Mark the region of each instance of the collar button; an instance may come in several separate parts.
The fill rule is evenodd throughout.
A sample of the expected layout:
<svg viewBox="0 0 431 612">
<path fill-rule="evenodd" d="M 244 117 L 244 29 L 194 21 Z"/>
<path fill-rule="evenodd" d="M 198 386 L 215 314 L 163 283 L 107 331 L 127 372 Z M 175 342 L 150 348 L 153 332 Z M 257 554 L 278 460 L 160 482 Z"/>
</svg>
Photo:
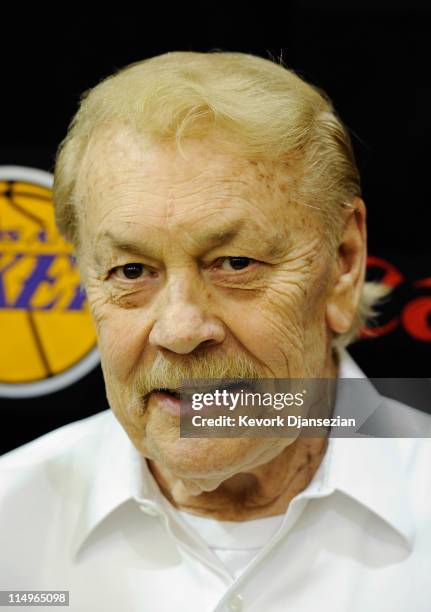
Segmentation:
<svg viewBox="0 0 431 612">
<path fill-rule="evenodd" d="M 230 599 L 227 604 L 228 610 L 231 612 L 239 612 L 242 610 L 243 606 L 243 597 L 239 594 L 238 593 L 233 596 Z"/>
</svg>

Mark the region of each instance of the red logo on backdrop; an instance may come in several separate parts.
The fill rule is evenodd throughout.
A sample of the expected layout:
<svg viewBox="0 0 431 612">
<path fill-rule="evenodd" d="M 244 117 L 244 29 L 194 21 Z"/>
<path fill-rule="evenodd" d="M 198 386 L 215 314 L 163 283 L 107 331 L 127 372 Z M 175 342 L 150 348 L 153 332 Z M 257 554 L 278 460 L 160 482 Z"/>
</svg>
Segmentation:
<svg viewBox="0 0 431 612">
<path fill-rule="evenodd" d="M 378 326 L 364 328 L 360 335 L 364 338 L 373 338 L 383 336 L 393 331 L 401 326 L 410 336 L 417 340 L 424 342 L 431 342 L 431 277 L 427 277 L 411 283 L 411 289 L 413 294 L 428 288 L 428 295 L 417 295 L 412 297 L 405 305 L 401 307 L 399 314 L 391 318 L 387 323 Z M 382 258 L 372 256 L 367 257 L 367 269 L 376 268 L 382 275 L 381 282 L 395 288 L 400 286 L 407 282 L 405 277 L 394 265 Z"/>
</svg>

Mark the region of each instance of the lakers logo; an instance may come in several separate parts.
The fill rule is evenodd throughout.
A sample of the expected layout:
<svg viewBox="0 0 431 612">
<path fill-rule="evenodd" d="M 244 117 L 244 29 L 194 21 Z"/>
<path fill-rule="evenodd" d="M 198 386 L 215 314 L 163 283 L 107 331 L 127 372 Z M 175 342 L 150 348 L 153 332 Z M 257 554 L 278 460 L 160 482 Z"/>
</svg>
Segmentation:
<svg viewBox="0 0 431 612">
<path fill-rule="evenodd" d="M 73 249 L 58 232 L 55 225 L 52 198 L 52 176 L 45 171 L 15 166 L 0 166 L 0 332 L 1 336 L 0 371 L 0 395 L 11 397 L 27 397 L 49 393 L 72 384 L 99 364 L 99 354 L 96 347 L 96 335 L 85 293 L 81 285 Z"/>
</svg>

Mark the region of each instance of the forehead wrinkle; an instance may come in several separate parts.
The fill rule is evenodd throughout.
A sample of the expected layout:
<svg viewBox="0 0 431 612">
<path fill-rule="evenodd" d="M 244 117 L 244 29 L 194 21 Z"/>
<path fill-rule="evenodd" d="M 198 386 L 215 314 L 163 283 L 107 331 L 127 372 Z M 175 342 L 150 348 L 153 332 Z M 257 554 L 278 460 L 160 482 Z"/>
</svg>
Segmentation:
<svg viewBox="0 0 431 612">
<path fill-rule="evenodd" d="M 182 176 L 177 172 L 160 173 L 154 165 L 157 157 L 150 162 L 156 172 L 144 172 L 133 163 L 118 174 L 119 169 L 115 163 L 110 164 L 114 172 L 111 177 L 106 167 L 91 180 L 85 182 L 86 187 L 90 190 L 91 196 L 98 195 L 98 200 L 104 195 L 111 200 L 122 192 L 129 201 L 136 199 L 136 193 L 148 195 L 152 199 L 165 200 L 171 216 L 180 217 L 189 215 L 191 210 L 178 210 L 174 203 L 188 197 L 192 207 L 197 208 L 195 199 L 204 194 L 202 206 L 224 200 L 230 202 L 222 208 L 243 210 L 245 206 L 258 209 L 265 214 L 265 208 L 261 201 L 269 197 L 269 203 L 278 190 L 277 173 L 265 164 L 261 165 L 234 163 L 228 166 L 199 168 L 199 172 L 191 176 Z M 272 238 L 260 228 L 254 228 L 254 236 L 250 236 L 249 240 L 258 239 L 260 248 L 264 244 L 265 252 L 275 257 L 286 251 L 286 238 L 279 231 L 275 232 L 276 223 L 271 229 Z M 211 235 L 199 239 L 199 244 L 218 246 L 224 242 L 220 230 L 214 230 Z M 117 242 L 120 248 L 126 247 L 131 253 L 137 245 L 142 251 L 143 242 L 129 240 L 125 233 L 125 239 Z M 92 174 L 94 162 L 100 161 L 97 155 L 89 158 L 85 174 Z M 151 189 L 157 182 L 158 190 L 162 187 L 163 195 Z M 221 190 L 222 193 L 210 194 L 215 190 Z M 129 151 L 121 152 L 120 158 L 125 155 Z M 108 156 L 108 162 L 116 162 Z M 204 155 L 203 163 L 209 161 Z M 107 142 L 109 153 L 111 144 Z M 174 184 L 170 181 L 174 174 Z M 163 203 L 159 210 L 163 213 Z M 123 190 L 127 187 L 129 195 Z M 223 214 L 221 209 L 217 214 Z"/>
<path fill-rule="evenodd" d="M 93 180 L 83 181 L 87 189 L 86 199 L 91 200 L 95 194 L 107 196 L 109 191 L 115 191 L 117 187 L 127 186 L 128 190 L 148 192 L 154 198 L 165 197 L 152 188 L 155 182 L 159 189 L 163 184 L 163 191 L 167 188 L 168 198 L 173 196 L 176 201 L 189 197 L 198 196 L 203 193 L 222 188 L 225 193 L 218 194 L 218 198 L 226 198 L 233 196 L 250 204 L 256 191 L 262 192 L 275 185 L 273 169 L 264 164 L 251 164 L 249 160 L 233 160 L 228 164 L 223 163 L 221 167 L 212 164 L 212 158 L 205 154 L 199 159 L 205 167 L 193 168 L 192 175 L 185 171 L 186 176 L 181 176 L 177 169 L 170 166 L 177 153 L 171 150 L 168 159 L 168 167 L 155 165 L 157 158 L 148 151 L 140 151 L 138 157 L 134 158 L 133 151 L 138 141 L 135 140 L 136 135 L 132 134 L 133 140 L 127 132 L 126 140 L 114 131 L 114 135 L 110 133 L 101 134 L 110 138 L 99 138 L 92 143 L 93 155 L 84 155 L 86 163 L 81 164 L 81 170 L 87 179 L 96 169 L 100 170 L 100 156 L 94 154 L 100 146 L 105 154 L 102 172 L 93 176 Z M 150 172 L 144 161 L 149 153 Z M 121 145 L 112 150 L 112 139 L 115 135 L 114 143 Z M 120 163 L 121 171 L 118 176 L 119 162 L 126 161 L 126 167 Z M 144 185 L 135 184 L 143 179 Z M 179 190 L 174 197 L 173 190 Z M 112 174 L 106 170 L 112 168 Z M 210 200 L 218 199 L 214 195 Z M 169 172 L 161 172 L 162 169 Z"/>
</svg>

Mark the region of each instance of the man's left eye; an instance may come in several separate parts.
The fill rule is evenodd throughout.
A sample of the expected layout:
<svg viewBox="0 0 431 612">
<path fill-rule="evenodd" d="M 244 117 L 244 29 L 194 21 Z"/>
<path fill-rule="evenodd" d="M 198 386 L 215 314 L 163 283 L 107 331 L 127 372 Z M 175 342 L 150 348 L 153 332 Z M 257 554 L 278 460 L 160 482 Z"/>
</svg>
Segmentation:
<svg viewBox="0 0 431 612">
<path fill-rule="evenodd" d="M 231 256 L 233 257 L 229 257 L 221 258 L 222 262 L 221 267 L 225 270 L 231 271 L 227 268 L 223 266 L 226 262 L 235 270 L 242 270 L 255 260 L 247 257 L 237 257 Z"/>
<path fill-rule="evenodd" d="M 124 277 L 130 280 L 138 278 L 142 275 L 145 267 L 143 264 L 137 263 L 128 263 L 113 269 L 113 272 L 121 272 Z"/>
</svg>

